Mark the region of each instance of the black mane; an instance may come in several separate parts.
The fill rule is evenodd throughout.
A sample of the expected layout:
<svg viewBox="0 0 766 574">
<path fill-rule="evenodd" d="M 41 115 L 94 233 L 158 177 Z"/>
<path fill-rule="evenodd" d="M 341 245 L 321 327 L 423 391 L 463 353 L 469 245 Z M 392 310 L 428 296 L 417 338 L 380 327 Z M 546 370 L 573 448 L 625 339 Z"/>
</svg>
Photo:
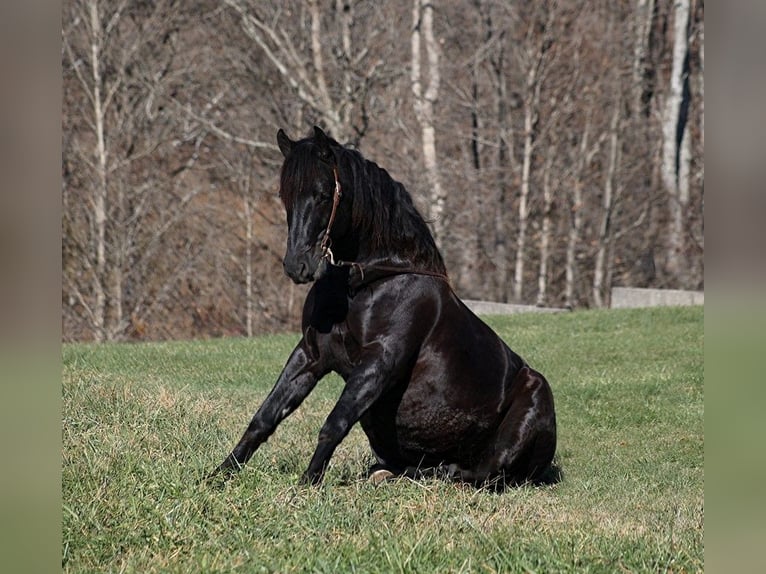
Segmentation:
<svg viewBox="0 0 766 574">
<path fill-rule="evenodd" d="M 370 248 L 375 252 L 394 253 L 415 265 L 434 272 L 446 273 L 444 262 L 431 233 L 425 221 L 413 203 L 411 196 L 402 183 L 393 179 L 387 171 L 371 161 L 364 158 L 359 152 L 341 147 L 339 155 L 342 180 L 344 175 L 352 180 L 353 198 L 352 227 L 370 242 Z"/>
<path fill-rule="evenodd" d="M 352 234 L 360 241 L 360 254 L 375 258 L 383 255 L 394 264 L 406 263 L 419 269 L 446 274 L 444 262 L 427 224 L 413 203 L 411 196 L 402 183 L 393 179 L 387 171 L 371 161 L 366 159 L 357 151 L 342 146 L 335 140 L 329 138 L 333 157 L 325 160 L 338 165 L 344 196 L 351 196 L 352 202 L 351 222 Z M 285 163 L 281 177 L 281 189 L 282 199 L 287 205 L 294 198 L 285 196 L 310 187 L 307 183 L 317 178 L 321 172 L 321 151 L 312 137 L 298 142 L 292 152 L 290 161 Z"/>
</svg>

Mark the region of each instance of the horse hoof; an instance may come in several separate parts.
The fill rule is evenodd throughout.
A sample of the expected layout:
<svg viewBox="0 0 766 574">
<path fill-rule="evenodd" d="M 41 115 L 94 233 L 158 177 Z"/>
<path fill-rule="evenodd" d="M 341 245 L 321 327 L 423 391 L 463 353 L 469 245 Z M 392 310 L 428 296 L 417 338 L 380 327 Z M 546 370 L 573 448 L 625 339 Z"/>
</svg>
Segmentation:
<svg viewBox="0 0 766 574">
<path fill-rule="evenodd" d="M 388 479 L 395 476 L 394 473 L 386 469 L 379 469 L 370 474 L 368 479 L 373 485 L 377 486 Z"/>
</svg>

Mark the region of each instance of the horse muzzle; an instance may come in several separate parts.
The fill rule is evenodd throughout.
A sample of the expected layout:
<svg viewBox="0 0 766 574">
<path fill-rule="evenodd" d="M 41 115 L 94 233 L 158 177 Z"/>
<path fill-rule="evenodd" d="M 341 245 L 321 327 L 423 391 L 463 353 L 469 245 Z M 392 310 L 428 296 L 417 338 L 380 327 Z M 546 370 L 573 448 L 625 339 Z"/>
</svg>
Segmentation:
<svg viewBox="0 0 766 574">
<path fill-rule="evenodd" d="M 297 254 L 288 253 L 283 260 L 283 265 L 285 272 L 292 281 L 297 284 L 305 284 L 316 280 L 323 275 L 326 268 L 326 261 L 315 254 L 314 249 L 306 252 Z"/>
</svg>

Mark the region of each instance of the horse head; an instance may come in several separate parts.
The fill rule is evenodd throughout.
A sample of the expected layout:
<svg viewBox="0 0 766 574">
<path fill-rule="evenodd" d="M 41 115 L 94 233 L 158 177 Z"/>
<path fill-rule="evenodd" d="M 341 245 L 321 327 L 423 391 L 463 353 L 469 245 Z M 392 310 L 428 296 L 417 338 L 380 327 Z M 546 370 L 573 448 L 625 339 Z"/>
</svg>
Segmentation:
<svg viewBox="0 0 766 574">
<path fill-rule="evenodd" d="M 278 145 L 285 159 L 282 168 L 280 184 L 280 197 L 285 207 L 288 227 L 287 246 L 283 264 L 286 273 L 296 283 L 305 283 L 319 279 L 326 272 L 333 239 L 343 236 L 349 226 L 349 199 L 343 200 L 340 184 L 340 169 L 338 161 L 342 147 L 319 128 L 315 126 L 313 136 L 293 142 L 281 128 L 277 134 Z"/>
</svg>

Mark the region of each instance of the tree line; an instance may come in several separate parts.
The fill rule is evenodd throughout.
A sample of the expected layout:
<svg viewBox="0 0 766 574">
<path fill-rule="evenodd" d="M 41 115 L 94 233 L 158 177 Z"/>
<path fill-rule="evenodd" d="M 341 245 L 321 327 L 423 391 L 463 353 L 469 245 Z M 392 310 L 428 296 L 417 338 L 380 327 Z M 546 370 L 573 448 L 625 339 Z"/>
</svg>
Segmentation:
<svg viewBox="0 0 766 574">
<path fill-rule="evenodd" d="M 293 137 L 308 135 L 315 124 L 383 167 L 406 186 L 435 233 L 457 292 L 465 297 L 575 308 L 607 306 L 613 285 L 700 289 L 703 285 L 704 220 L 704 0 L 545 0 L 538 2 L 473 0 L 433 3 L 422 0 L 259 0 L 64 0 L 62 12 L 62 326 L 65 340 L 158 339 L 257 334 L 296 329 L 305 288 L 292 285 L 280 268 L 287 230 L 277 192 L 281 156 L 274 135 L 281 126 Z"/>
</svg>

